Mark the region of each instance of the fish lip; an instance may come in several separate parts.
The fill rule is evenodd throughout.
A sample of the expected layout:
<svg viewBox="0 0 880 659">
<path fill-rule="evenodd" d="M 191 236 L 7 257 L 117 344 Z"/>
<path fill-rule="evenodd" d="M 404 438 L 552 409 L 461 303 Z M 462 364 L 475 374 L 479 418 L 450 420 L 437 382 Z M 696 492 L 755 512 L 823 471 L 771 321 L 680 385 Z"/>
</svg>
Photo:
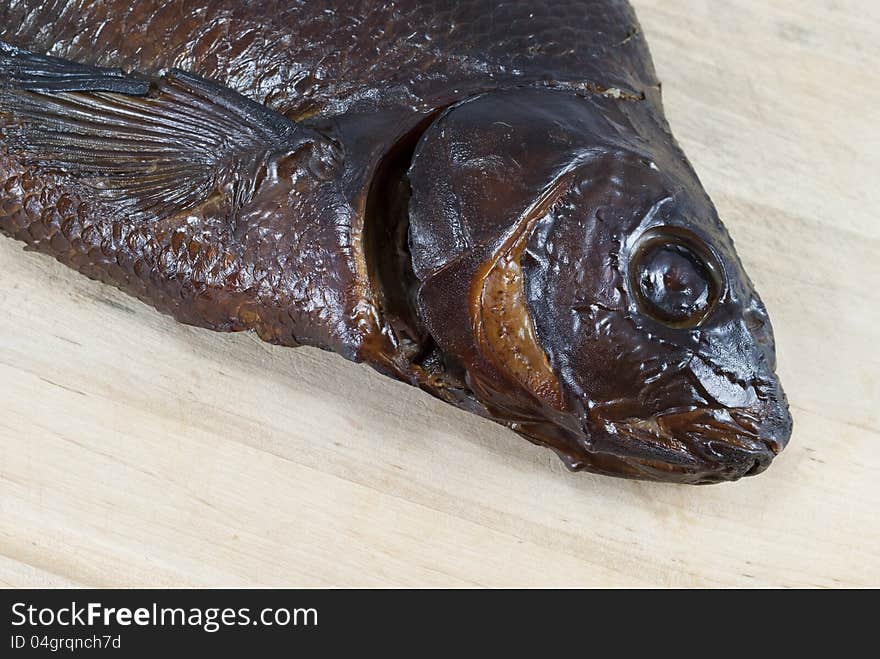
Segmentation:
<svg viewBox="0 0 880 659">
<path fill-rule="evenodd" d="M 596 439 L 595 424 L 584 423 L 584 433 L 595 438 L 589 442 L 589 450 L 615 455 L 643 474 L 644 478 L 652 480 L 671 480 L 699 484 L 732 481 L 762 473 L 785 447 L 791 434 L 791 418 L 784 400 L 774 400 L 771 410 L 762 405 L 759 409 L 699 408 L 660 413 L 648 419 L 630 418 L 603 422 L 603 437 Z M 589 425 L 595 429 L 590 434 Z"/>
<path fill-rule="evenodd" d="M 718 470 L 719 480 L 735 480 L 742 477 L 760 474 L 767 469 L 775 457 L 777 453 L 762 441 L 752 448 L 747 448 L 717 441 L 708 441 L 702 449 L 712 456 L 706 461 L 711 464 L 713 456 L 719 468 Z"/>
</svg>

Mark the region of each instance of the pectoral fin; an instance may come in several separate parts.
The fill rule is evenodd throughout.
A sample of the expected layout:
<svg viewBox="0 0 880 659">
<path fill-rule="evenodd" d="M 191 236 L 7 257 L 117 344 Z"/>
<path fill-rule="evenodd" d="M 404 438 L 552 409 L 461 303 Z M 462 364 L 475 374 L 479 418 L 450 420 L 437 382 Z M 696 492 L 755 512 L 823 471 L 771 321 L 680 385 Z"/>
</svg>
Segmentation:
<svg viewBox="0 0 880 659">
<path fill-rule="evenodd" d="M 140 95 L 145 95 L 149 90 L 150 86 L 148 78 L 136 76 L 128 76 L 118 69 L 91 67 L 54 57 L 35 54 L 4 42 L 0 41 L 0 89 L 14 89 L 50 93 L 77 91 L 101 91 Z"/>
<path fill-rule="evenodd" d="M 0 114 L 9 117 L 3 130 L 9 150 L 31 164 L 77 177 L 102 198 L 123 209 L 128 218 L 161 218 L 190 209 L 217 193 L 224 195 L 234 213 L 254 194 L 261 168 L 270 159 L 311 147 L 305 157 L 326 160 L 336 156 L 332 141 L 217 83 L 175 69 L 155 78 L 125 74 L 118 70 L 90 67 L 30 53 L 0 42 Z"/>
</svg>

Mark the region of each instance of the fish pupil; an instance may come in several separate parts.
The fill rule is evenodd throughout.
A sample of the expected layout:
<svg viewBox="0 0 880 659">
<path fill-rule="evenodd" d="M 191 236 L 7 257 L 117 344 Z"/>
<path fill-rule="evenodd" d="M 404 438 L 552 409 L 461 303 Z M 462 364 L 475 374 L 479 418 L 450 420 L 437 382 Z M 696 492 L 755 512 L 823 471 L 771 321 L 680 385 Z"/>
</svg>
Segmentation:
<svg viewBox="0 0 880 659">
<path fill-rule="evenodd" d="M 676 326 L 697 325 L 706 315 L 717 294 L 717 287 L 710 268 L 696 252 L 680 241 L 658 241 L 654 240 L 638 254 L 635 265 L 638 271 L 638 283 L 637 298 L 641 306 L 649 315 L 662 322 Z"/>
</svg>

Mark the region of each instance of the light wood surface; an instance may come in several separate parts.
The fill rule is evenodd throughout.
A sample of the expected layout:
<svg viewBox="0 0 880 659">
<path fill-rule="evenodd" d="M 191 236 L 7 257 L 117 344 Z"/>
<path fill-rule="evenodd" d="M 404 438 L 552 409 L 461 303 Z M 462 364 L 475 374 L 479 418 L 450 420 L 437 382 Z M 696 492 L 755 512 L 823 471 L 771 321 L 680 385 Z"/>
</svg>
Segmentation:
<svg viewBox="0 0 880 659">
<path fill-rule="evenodd" d="M 478 419 L 331 354 L 269 347 L 248 335 L 227 336 L 184 327 L 119 293 L 0 238 L 0 585 L 299 586 L 835 586 L 880 585 L 880 220 L 880 79 L 880 3 L 807 0 L 640 0 L 635 4 L 656 60 L 671 124 L 733 235 L 775 324 L 781 373 L 797 424 L 791 445 L 765 474 L 736 483 L 700 488 L 634 482 L 567 472 L 554 456 L 490 422 Z"/>
</svg>

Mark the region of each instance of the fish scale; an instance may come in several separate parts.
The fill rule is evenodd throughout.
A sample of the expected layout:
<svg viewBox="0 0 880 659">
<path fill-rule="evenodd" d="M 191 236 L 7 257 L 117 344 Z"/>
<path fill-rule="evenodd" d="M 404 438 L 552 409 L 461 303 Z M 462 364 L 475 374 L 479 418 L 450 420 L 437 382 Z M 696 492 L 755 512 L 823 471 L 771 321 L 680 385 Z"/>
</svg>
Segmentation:
<svg viewBox="0 0 880 659">
<path fill-rule="evenodd" d="M 369 0 L 341 3 L 331 0 L 300 2 L 260 2 L 258 11 L 237 0 L 174 2 L 159 0 L 92 2 L 85 0 L 59 0 L 55 2 L 26 1 L 2 3 L 0 17 L 0 39 L 77 62 L 151 72 L 174 66 L 225 83 L 231 88 L 283 112 L 297 113 L 306 105 L 330 114 L 368 87 L 378 89 L 406 86 L 416 99 L 426 101 L 446 91 L 447 84 L 486 84 L 486 74 L 513 82 L 547 78 L 640 90 L 657 84 L 641 35 L 632 35 L 637 20 L 627 2 L 603 0 L 536 3 L 522 0 L 510 2 L 373 2 Z M 609 49 L 617 50 L 614 61 L 598 57 Z"/>
</svg>

